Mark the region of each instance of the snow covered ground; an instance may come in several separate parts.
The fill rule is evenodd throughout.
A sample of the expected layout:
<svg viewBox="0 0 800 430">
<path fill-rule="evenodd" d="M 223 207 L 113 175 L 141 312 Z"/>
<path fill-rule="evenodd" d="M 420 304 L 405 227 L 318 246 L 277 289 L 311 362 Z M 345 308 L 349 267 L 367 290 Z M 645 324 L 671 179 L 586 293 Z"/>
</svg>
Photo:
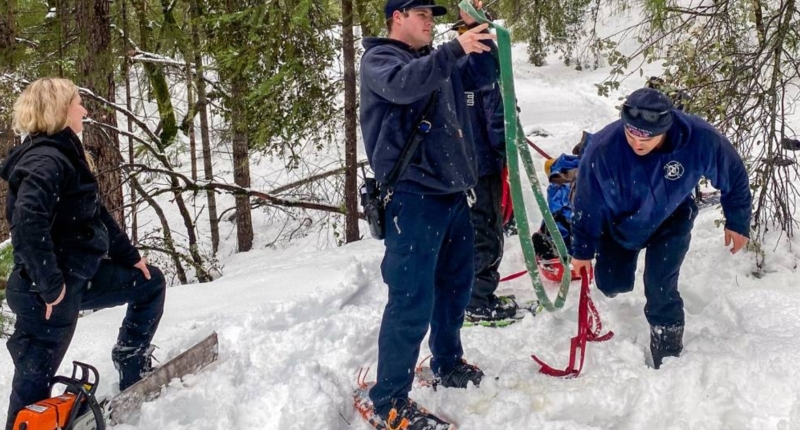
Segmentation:
<svg viewBox="0 0 800 430">
<path fill-rule="evenodd" d="M 658 372 L 648 366 L 648 327 L 643 315 L 644 301 L 640 271 L 635 292 L 612 299 L 593 293 L 605 327 L 617 333 L 610 342 L 590 345 L 582 376 L 567 381 L 541 375 L 530 356 L 533 352 L 557 368 L 567 365 L 570 337 L 575 334 L 578 284 L 574 283 L 565 309 L 533 317 L 504 329 L 476 327 L 462 330 L 465 358 L 500 379 L 487 378 L 480 388 L 466 390 L 415 388 L 411 396 L 428 409 L 451 418 L 462 429 L 800 429 L 800 370 L 794 365 L 800 345 L 800 292 L 794 280 L 797 258 L 788 243 L 766 246 L 768 274 L 756 280 L 752 253 L 731 256 L 723 246 L 723 233 L 713 222 L 722 215 L 714 207 L 700 213 L 680 281 L 687 312 L 685 351 L 681 359 L 668 359 Z M 137 423 L 115 427 L 120 430 L 185 429 L 368 429 L 351 407 L 351 394 L 359 368 L 376 366 L 378 329 L 387 293 L 379 272 L 383 243 L 369 239 L 339 248 L 319 250 L 315 238 L 307 237 L 281 249 L 258 250 L 226 258 L 224 276 L 211 284 L 170 287 L 164 319 L 155 339 L 157 359 L 169 359 L 216 329 L 220 336 L 220 360 L 205 372 L 169 386 L 158 400 L 144 405 Z M 515 47 L 516 86 L 524 125 L 547 130 L 552 136 L 535 140 L 552 155 L 571 150 L 583 130 L 595 131 L 616 117 L 615 100 L 596 96 L 595 85 L 608 71 L 578 72 L 551 61 L 551 65 L 538 69 L 524 63 L 525 47 Z M 114 393 L 117 378 L 109 356 L 124 308 L 100 311 L 82 318 L 60 373 L 68 373 L 73 359 L 93 363 L 102 372 L 100 395 Z M 0 410 L 5 411 L 13 368 L 8 354 L 0 351 Z M 517 238 L 507 240 L 502 275 L 525 268 Z M 531 300 L 534 295 L 527 277 L 502 284 L 499 292 Z M 617 96 L 641 85 L 642 80 L 631 79 Z"/>
</svg>

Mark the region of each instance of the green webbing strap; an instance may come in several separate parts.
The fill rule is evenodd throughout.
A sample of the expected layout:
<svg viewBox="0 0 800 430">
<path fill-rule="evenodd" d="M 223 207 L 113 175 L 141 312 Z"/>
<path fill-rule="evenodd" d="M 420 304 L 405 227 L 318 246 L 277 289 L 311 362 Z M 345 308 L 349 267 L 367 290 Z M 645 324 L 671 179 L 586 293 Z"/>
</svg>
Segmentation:
<svg viewBox="0 0 800 430">
<path fill-rule="evenodd" d="M 542 307 L 550 311 L 563 308 L 571 281 L 571 273 L 566 246 L 553 217 L 541 188 L 517 113 L 512 64 L 510 32 L 503 27 L 487 19 L 485 13 L 474 8 L 470 0 L 463 0 L 458 6 L 479 23 L 487 23 L 496 31 L 499 54 L 500 78 L 504 108 L 506 145 L 510 187 L 515 217 L 519 230 L 519 237 L 526 265 L 534 289 Z M 519 160 L 520 155 L 529 179 L 536 202 L 542 214 L 546 226 L 555 242 L 561 264 L 565 267 L 558 294 L 554 303 L 548 297 L 539 275 L 525 203 L 520 179 Z"/>
</svg>

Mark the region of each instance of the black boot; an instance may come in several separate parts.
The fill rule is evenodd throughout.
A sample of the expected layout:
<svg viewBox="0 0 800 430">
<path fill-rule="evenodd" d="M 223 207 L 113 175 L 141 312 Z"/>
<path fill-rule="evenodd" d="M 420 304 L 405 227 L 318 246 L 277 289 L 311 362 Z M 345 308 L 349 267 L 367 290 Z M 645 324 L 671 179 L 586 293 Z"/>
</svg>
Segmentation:
<svg viewBox="0 0 800 430">
<path fill-rule="evenodd" d="M 470 382 L 477 387 L 479 386 L 484 376 L 483 371 L 476 366 L 469 364 L 461 358 L 452 369 L 448 372 L 438 376 L 438 384 L 445 387 L 452 388 L 466 388 Z"/>
<path fill-rule="evenodd" d="M 131 347 L 123 347 L 116 345 L 112 350 L 112 360 L 119 374 L 119 390 L 123 391 L 130 386 L 137 382 L 153 370 L 152 359 L 152 354 L 154 346 L 143 347 L 139 348 Z"/>
<path fill-rule="evenodd" d="M 660 369 L 664 357 L 679 357 L 683 348 L 682 341 L 684 329 L 684 325 L 672 325 L 670 326 L 652 326 L 650 331 L 651 339 L 650 347 L 653 360 L 653 365 L 655 369 Z"/>
</svg>

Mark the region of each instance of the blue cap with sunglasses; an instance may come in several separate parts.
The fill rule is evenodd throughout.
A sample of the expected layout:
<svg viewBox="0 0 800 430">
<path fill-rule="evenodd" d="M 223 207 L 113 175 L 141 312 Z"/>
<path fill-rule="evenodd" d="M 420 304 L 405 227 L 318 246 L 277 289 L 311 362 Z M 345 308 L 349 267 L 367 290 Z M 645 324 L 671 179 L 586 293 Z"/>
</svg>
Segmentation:
<svg viewBox="0 0 800 430">
<path fill-rule="evenodd" d="M 673 104 L 670 98 L 663 93 L 655 89 L 649 88 L 643 88 L 635 91 L 628 96 L 622 108 L 622 112 L 621 116 L 627 130 L 636 137 L 646 138 L 666 133 L 672 125 L 673 121 Z"/>
<path fill-rule="evenodd" d="M 433 16 L 441 16 L 447 14 L 447 8 L 435 4 L 434 0 L 387 0 L 385 7 L 385 15 L 386 19 L 392 18 L 394 11 L 404 11 L 412 9 L 417 9 L 426 8 L 431 9 Z"/>
</svg>

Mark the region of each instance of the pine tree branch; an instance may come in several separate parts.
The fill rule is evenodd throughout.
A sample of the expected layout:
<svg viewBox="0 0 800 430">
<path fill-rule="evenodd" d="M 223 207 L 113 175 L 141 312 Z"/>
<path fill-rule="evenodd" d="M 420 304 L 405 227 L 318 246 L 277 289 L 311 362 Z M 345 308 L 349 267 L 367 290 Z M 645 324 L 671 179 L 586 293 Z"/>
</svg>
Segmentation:
<svg viewBox="0 0 800 430">
<path fill-rule="evenodd" d="M 171 66 L 185 70 L 187 67 L 185 63 L 172 58 L 157 54 L 143 51 L 137 48 L 128 53 L 128 57 L 132 62 L 161 64 Z M 190 68 L 194 76 L 194 68 Z"/>
<path fill-rule="evenodd" d="M 24 44 L 34 49 L 38 49 L 39 47 L 39 43 L 35 41 L 18 37 L 15 37 L 15 41 L 18 43 Z"/>
</svg>

